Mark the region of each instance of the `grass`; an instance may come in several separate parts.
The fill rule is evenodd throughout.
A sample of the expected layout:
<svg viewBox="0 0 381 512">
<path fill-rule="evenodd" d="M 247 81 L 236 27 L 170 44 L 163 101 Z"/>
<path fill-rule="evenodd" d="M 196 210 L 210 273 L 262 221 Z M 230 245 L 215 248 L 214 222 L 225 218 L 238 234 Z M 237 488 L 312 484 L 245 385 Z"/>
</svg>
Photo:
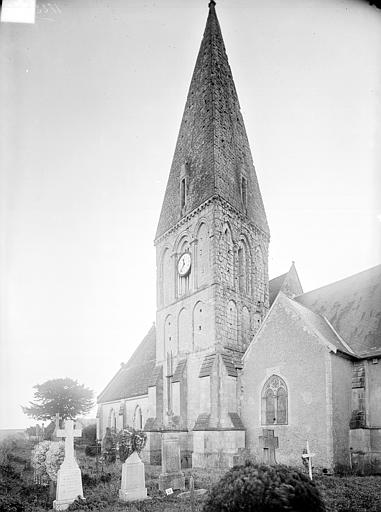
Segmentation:
<svg viewBox="0 0 381 512">
<path fill-rule="evenodd" d="M 82 473 L 85 502 L 73 504 L 69 510 L 78 510 L 100 512 L 186 512 L 191 510 L 189 498 L 182 499 L 178 497 L 179 490 L 172 495 L 168 496 L 158 490 L 158 481 L 161 467 L 145 465 L 146 485 L 151 500 L 128 504 L 118 502 L 118 493 L 120 486 L 121 462 L 110 465 L 97 465 L 94 458 L 87 457 L 82 453 L 78 453 L 78 460 Z M 4 465 L 0 481 L 0 512 L 43 512 L 51 509 L 51 500 L 48 495 L 48 490 L 39 488 L 33 484 L 33 473 L 29 463 L 32 445 L 24 442 L 17 441 L 16 449 L 13 445 L 9 459 L 11 470 L 4 473 Z M 315 482 L 320 490 L 328 512 L 381 512 L 381 476 L 326 476 L 315 477 Z M 209 490 L 225 472 L 221 470 L 184 469 L 187 489 L 189 484 L 189 477 L 193 475 L 195 482 L 195 488 L 204 488 Z M 195 497 L 195 512 L 201 512 L 204 499 L 201 495 Z"/>
</svg>

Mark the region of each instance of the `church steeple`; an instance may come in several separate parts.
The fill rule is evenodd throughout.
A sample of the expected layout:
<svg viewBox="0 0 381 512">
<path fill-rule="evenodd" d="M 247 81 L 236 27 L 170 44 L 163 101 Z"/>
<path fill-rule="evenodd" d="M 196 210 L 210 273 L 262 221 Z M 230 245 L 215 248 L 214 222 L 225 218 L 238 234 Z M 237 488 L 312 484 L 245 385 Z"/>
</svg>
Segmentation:
<svg viewBox="0 0 381 512">
<path fill-rule="evenodd" d="M 265 234 L 269 233 L 267 221 L 239 103 L 215 8 L 215 2 L 210 0 L 207 22 L 192 78 L 179 133 L 156 234 L 156 239 L 174 226 L 183 217 L 212 197 L 219 197 L 243 215 Z"/>
</svg>

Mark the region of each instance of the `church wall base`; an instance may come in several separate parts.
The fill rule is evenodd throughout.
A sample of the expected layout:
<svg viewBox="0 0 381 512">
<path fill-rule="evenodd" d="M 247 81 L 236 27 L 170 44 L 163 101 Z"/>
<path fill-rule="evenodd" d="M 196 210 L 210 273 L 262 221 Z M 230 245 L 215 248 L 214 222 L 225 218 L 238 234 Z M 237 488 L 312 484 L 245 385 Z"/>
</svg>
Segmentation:
<svg viewBox="0 0 381 512">
<path fill-rule="evenodd" d="M 193 431 L 193 438 L 192 467 L 205 468 L 228 468 L 234 466 L 239 458 L 240 453 L 245 447 L 245 430 L 209 430 L 207 431 Z"/>
<path fill-rule="evenodd" d="M 351 467 L 360 474 L 381 474 L 381 428 L 367 428 L 362 429 L 352 429 L 349 434 L 351 453 Z"/>
<path fill-rule="evenodd" d="M 161 432 L 154 431 L 152 432 L 146 432 L 147 436 L 147 441 L 145 446 L 140 455 L 141 458 L 144 463 L 154 465 L 161 465 L 161 448 L 162 436 Z"/>
</svg>

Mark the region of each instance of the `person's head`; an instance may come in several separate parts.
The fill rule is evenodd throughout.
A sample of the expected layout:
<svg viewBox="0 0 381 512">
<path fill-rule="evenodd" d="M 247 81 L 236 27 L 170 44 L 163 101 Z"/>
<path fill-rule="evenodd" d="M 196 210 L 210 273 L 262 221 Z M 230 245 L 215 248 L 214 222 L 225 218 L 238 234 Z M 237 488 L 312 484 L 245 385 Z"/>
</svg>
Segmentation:
<svg viewBox="0 0 381 512">
<path fill-rule="evenodd" d="M 308 477 L 296 469 L 281 465 L 271 466 L 247 462 L 243 465 L 234 467 L 228 471 L 212 489 L 204 505 L 203 512 L 279 512 L 283 511 L 294 512 L 325 512 L 325 506 L 315 485 Z"/>
</svg>

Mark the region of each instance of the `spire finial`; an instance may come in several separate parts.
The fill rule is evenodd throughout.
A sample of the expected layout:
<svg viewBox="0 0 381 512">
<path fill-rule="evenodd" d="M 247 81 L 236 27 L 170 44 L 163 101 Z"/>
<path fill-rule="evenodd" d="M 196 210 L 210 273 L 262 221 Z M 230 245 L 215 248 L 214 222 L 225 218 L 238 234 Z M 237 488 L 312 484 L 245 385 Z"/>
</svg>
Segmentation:
<svg viewBox="0 0 381 512">
<path fill-rule="evenodd" d="M 213 0 L 210 0 L 209 4 L 208 5 L 208 6 L 210 9 L 213 5 L 213 8 L 216 4 L 217 3 Z"/>
</svg>

